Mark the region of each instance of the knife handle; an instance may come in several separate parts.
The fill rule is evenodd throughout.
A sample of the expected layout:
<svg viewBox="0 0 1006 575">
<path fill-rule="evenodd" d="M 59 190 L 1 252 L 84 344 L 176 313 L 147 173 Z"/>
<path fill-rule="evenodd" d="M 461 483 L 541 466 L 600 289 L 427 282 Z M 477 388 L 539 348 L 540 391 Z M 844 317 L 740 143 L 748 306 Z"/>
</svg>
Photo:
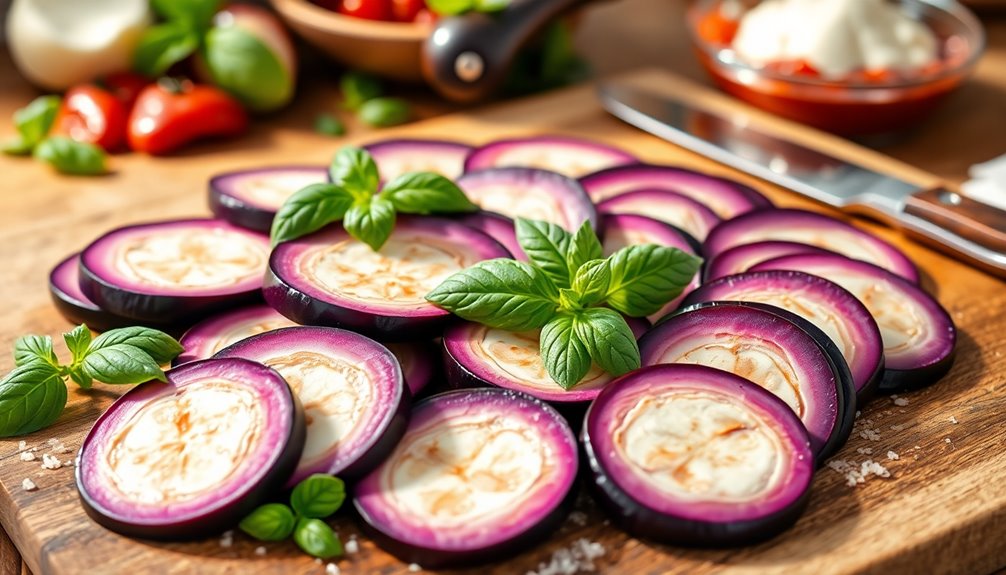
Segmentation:
<svg viewBox="0 0 1006 575">
<path fill-rule="evenodd" d="M 942 188 L 935 188 L 915 193 L 906 199 L 905 212 L 935 224 L 961 237 L 991 249 L 1001 252 L 1006 252 L 1006 212 L 992 206 L 974 200 L 952 191 Z"/>
</svg>

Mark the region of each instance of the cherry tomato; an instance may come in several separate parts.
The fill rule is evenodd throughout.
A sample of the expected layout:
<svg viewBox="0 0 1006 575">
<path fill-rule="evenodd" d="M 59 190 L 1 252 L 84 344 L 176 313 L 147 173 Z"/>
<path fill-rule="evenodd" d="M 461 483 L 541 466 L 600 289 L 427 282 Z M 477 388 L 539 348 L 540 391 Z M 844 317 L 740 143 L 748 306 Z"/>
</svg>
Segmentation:
<svg viewBox="0 0 1006 575">
<path fill-rule="evenodd" d="M 110 92 L 93 85 L 83 85 L 71 89 L 65 94 L 55 120 L 53 128 L 53 133 L 67 136 L 76 141 L 96 144 L 107 151 L 114 151 L 120 147 L 126 135 L 127 115 L 127 107 Z"/>
<path fill-rule="evenodd" d="M 390 0 L 342 0 L 338 10 L 342 14 L 362 19 L 377 20 L 391 20 L 392 16 Z"/>
<path fill-rule="evenodd" d="M 125 104 L 127 110 L 131 110 L 138 96 L 151 82 L 147 77 L 137 73 L 131 72 L 121 72 L 110 74 L 101 82 L 103 86 L 117 98 Z"/>
<path fill-rule="evenodd" d="M 697 30 L 698 35 L 707 42 L 716 45 L 729 45 L 733 40 L 739 27 L 739 23 L 737 20 L 724 17 L 721 13 L 719 9 L 714 9 L 706 14 L 699 20 Z"/>
<path fill-rule="evenodd" d="M 414 22 L 419 12 L 425 8 L 425 4 L 424 0 L 391 0 L 391 11 L 394 20 L 400 22 Z"/>
<path fill-rule="evenodd" d="M 244 132 L 248 124 L 247 114 L 239 102 L 222 90 L 208 85 L 196 85 L 191 82 L 166 78 L 145 88 L 138 97 L 129 119 L 128 140 L 132 149 L 156 155 L 170 152 L 194 140 L 209 137 L 233 136 Z"/>
</svg>

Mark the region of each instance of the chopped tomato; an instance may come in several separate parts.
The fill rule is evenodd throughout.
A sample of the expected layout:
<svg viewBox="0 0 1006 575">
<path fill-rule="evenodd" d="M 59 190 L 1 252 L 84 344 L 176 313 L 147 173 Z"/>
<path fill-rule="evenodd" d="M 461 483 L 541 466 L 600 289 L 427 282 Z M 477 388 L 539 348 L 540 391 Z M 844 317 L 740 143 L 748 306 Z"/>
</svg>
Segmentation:
<svg viewBox="0 0 1006 575">
<path fill-rule="evenodd" d="M 712 10 L 702 17 L 698 24 L 697 32 L 702 39 L 709 43 L 717 45 L 729 45 L 733 40 L 739 27 L 739 23 L 737 20 L 728 18 L 722 15 L 719 9 Z"/>
<path fill-rule="evenodd" d="M 375 20 L 392 20 L 392 14 L 391 5 L 389 0 L 342 0 L 338 9 L 339 13 L 357 18 Z"/>
<path fill-rule="evenodd" d="M 133 150 L 156 155 L 171 152 L 192 141 L 208 137 L 225 137 L 238 135 L 246 130 L 248 123 L 247 115 L 241 104 L 227 93 L 213 86 L 194 84 L 186 80 L 180 81 L 163 77 L 158 83 L 149 85 L 139 96 L 129 118 L 128 141 Z"/>
<path fill-rule="evenodd" d="M 424 0 L 391 0 L 391 12 L 395 21 L 404 22 L 414 22 L 419 12 L 425 8 L 425 4 Z"/>
<path fill-rule="evenodd" d="M 53 129 L 56 134 L 64 135 L 76 141 L 95 144 L 110 152 L 120 148 L 126 135 L 128 111 L 124 103 L 110 92 L 93 85 L 83 85 L 71 89 L 65 94 L 55 120 Z"/>
</svg>

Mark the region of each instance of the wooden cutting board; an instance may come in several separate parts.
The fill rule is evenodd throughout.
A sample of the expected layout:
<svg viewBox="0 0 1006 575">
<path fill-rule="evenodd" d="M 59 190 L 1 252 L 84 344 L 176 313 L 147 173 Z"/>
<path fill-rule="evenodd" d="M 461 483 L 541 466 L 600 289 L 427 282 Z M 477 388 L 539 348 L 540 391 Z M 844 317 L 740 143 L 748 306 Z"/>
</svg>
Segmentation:
<svg viewBox="0 0 1006 575">
<path fill-rule="evenodd" d="M 999 484 L 1006 475 L 1006 361 L 1000 350 L 1006 323 L 1006 291 L 1002 282 L 902 238 L 897 232 L 863 221 L 857 223 L 903 248 L 924 272 L 924 285 L 947 307 L 961 331 L 956 362 L 951 372 L 935 387 L 903 396 L 908 405 L 881 396 L 863 410 L 851 441 L 835 458 L 858 464 L 870 458 L 888 467 L 891 478 L 870 477 L 865 483 L 850 487 L 842 474 L 825 467 L 817 473 L 808 510 L 794 528 L 769 542 L 753 547 L 724 550 L 692 550 L 646 543 L 623 535 L 583 496 L 578 506 L 583 513 L 538 547 L 471 573 L 514 574 L 532 570 L 581 538 L 602 543 L 606 553 L 594 561 L 597 571 L 609 573 L 704 573 L 987 572 L 1006 564 L 1006 490 Z M 50 304 L 45 281 L 52 265 L 111 227 L 134 222 L 208 214 L 205 183 L 214 172 L 284 163 L 326 163 L 339 146 L 366 140 L 335 141 L 310 132 L 304 124 L 293 127 L 270 123 L 245 140 L 200 148 L 171 158 L 152 159 L 137 155 L 114 158 L 115 175 L 93 179 L 56 177 L 34 162 L 2 158 L 0 170 L 4 177 L 0 214 L 1 275 L 0 350 L 10 350 L 16 336 L 27 333 L 58 335 L 69 327 Z M 298 552 L 292 543 L 265 545 L 266 555 L 256 556 L 257 543 L 237 534 L 233 546 L 223 547 L 218 540 L 168 544 L 133 540 L 113 534 L 90 521 L 79 506 L 71 467 L 44 471 L 37 462 L 20 462 L 17 440 L 0 440 L 0 521 L 33 573 L 62 575 L 74 573 L 322 573 L 323 567 Z M 381 132 L 380 137 L 418 136 L 461 139 L 475 143 L 522 134 L 561 133 L 587 137 L 624 147 L 646 161 L 677 164 L 741 179 L 756 186 L 780 205 L 808 207 L 810 202 L 725 168 L 620 123 L 602 111 L 588 86 Z M 72 387 L 67 410 L 54 427 L 20 439 L 46 453 L 46 441 L 54 437 L 76 451 L 94 419 L 124 390 L 110 386 L 84 391 Z M 769 120 L 768 125 L 929 185 L 931 176 L 833 138 Z M 625 79 L 654 90 L 686 96 L 714 107 L 737 107 L 734 101 L 658 70 L 630 73 Z M 342 573 L 406 573 L 409 568 L 360 537 L 360 551 L 339 561 Z M 344 540 L 358 532 L 350 518 L 333 523 Z M 40 488 L 30 493 L 21 489 L 22 479 L 31 478 Z M 0 371 L 12 368 L 11 356 L 2 352 Z"/>
</svg>

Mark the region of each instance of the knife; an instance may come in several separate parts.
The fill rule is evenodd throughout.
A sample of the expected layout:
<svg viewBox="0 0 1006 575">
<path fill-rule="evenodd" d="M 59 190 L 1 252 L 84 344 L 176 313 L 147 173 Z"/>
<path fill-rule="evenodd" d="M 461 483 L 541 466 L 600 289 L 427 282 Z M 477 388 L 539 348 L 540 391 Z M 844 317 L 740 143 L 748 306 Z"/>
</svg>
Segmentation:
<svg viewBox="0 0 1006 575">
<path fill-rule="evenodd" d="M 760 129 L 742 112 L 726 117 L 670 96 L 658 95 L 626 85 L 607 83 L 599 88 L 599 97 L 604 108 L 623 121 L 680 146 L 828 205 L 847 211 L 867 214 L 904 230 L 946 252 L 962 257 L 972 264 L 996 275 L 1006 278 L 1006 212 L 942 187 L 926 189 L 897 178 L 811 148 Z"/>
</svg>

